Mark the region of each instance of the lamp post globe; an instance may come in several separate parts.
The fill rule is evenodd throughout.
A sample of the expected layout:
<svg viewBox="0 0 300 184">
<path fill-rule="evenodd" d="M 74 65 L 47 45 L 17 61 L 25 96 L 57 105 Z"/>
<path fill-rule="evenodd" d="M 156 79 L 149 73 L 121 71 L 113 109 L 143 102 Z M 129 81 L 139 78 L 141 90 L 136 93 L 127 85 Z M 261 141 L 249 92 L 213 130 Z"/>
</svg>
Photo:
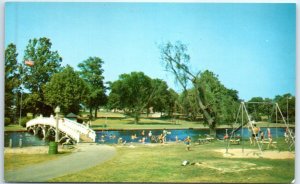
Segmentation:
<svg viewBox="0 0 300 184">
<path fill-rule="evenodd" d="M 55 109 L 55 113 L 57 114 L 60 113 L 60 107 L 58 105 Z"/>
</svg>

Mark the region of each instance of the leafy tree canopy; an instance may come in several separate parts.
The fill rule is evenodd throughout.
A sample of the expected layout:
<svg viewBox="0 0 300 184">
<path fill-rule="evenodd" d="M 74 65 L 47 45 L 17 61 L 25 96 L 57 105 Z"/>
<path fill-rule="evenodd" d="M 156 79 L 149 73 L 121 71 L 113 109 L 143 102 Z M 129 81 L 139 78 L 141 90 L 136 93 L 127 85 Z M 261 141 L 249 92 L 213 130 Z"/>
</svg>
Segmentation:
<svg viewBox="0 0 300 184">
<path fill-rule="evenodd" d="M 149 104 L 148 106 L 151 107 L 149 106 L 153 107 L 153 110 L 157 112 L 162 112 L 166 110 L 168 106 L 167 105 L 169 102 L 170 94 L 168 90 L 168 86 L 166 82 L 160 79 L 152 79 L 151 82 L 152 88 L 154 91 L 153 98 Z"/>
<path fill-rule="evenodd" d="M 218 76 L 213 73 L 213 72 L 207 70 L 202 73 L 201 73 L 200 77 L 198 81 L 200 87 L 199 91 L 201 91 L 200 95 L 201 94 L 206 94 L 201 96 L 202 101 L 206 104 L 207 109 L 218 124 L 230 124 L 234 122 L 235 121 L 236 113 L 238 109 L 239 104 L 238 97 L 238 93 L 236 90 L 228 89 L 219 81 Z"/>
<path fill-rule="evenodd" d="M 189 83 L 193 83 L 193 88 L 195 92 L 195 100 L 199 108 L 203 114 L 206 121 L 210 128 L 211 134 L 215 136 L 215 129 L 217 123 L 221 123 L 221 121 L 229 119 L 229 115 L 225 114 L 220 114 L 220 112 L 225 112 L 229 113 L 232 109 L 224 109 L 227 107 L 223 105 L 220 107 L 215 106 L 216 102 L 221 101 L 227 101 L 223 103 L 229 104 L 233 104 L 233 98 L 234 96 L 236 101 L 238 99 L 237 94 L 235 90 L 223 90 L 227 89 L 219 83 L 216 76 L 211 73 L 207 71 L 201 74 L 200 70 L 196 75 L 191 71 L 191 67 L 189 65 L 190 57 L 187 53 L 187 46 L 180 42 L 176 42 L 175 45 L 169 42 L 161 45 L 160 48 L 162 61 L 164 62 L 166 70 L 167 70 L 174 74 L 176 82 L 177 80 L 186 92 Z M 218 97 L 223 97 L 220 99 L 214 99 Z"/>
<path fill-rule="evenodd" d="M 158 109 L 162 109 L 161 105 L 166 101 L 167 90 L 168 88 L 165 82 L 161 80 L 157 79 L 152 79 L 144 74 L 143 72 L 132 72 L 129 74 L 124 74 L 120 75 L 118 80 L 111 83 L 110 87 L 111 91 L 109 97 L 109 104 L 111 108 L 117 108 L 125 110 L 131 112 L 135 118 L 135 121 L 138 122 L 139 121 L 139 117 L 143 110 L 151 105 Z"/>
<path fill-rule="evenodd" d="M 84 99 L 88 91 L 88 87 L 84 80 L 80 78 L 79 74 L 76 72 L 74 70 L 71 66 L 67 65 L 61 72 L 54 74 L 49 83 L 48 83 L 44 86 L 45 94 L 46 101 L 48 105 L 52 107 L 53 111 L 56 106 L 60 106 L 62 113 L 66 114 L 71 112 L 74 113 L 78 113 L 80 109 L 80 105 L 81 103 Z"/>
<path fill-rule="evenodd" d="M 19 67 L 17 60 L 18 55 L 16 50 L 16 46 L 13 44 L 9 44 L 6 49 L 5 52 L 5 117 L 11 117 L 11 119 L 14 115 L 13 108 L 14 110 L 15 100 L 15 96 L 18 88 L 20 84 L 19 73 L 18 71 Z"/>
<path fill-rule="evenodd" d="M 95 112 L 95 118 L 97 115 L 97 109 L 98 109 L 100 105 L 104 105 L 106 102 L 106 97 L 105 93 L 106 89 L 103 82 L 104 80 L 103 73 L 104 71 L 102 67 L 104 63 L 100 58 L 96 57 L 89 57 L 89 58 L 78 65 L 79 69 L 80 69 L 79 73 L 81 77 L 85 80 L 88 85 L 89 91 L 86 98 L 85 102 L 86 106 L 90 108 L 90 116 L 92 116 L 92 111 L 94 108 Z"/>
<path fill-rule="evenodd" d="M 51 51 L 52 44 L 50 39 L 44 37 L 39 39 L 33 38 L 35 39 L 30 39 L 28 44 L 25 50 L 24 57 L 23 61 L 32 61 L 34 62 L 33 66 L 27 66 L 23 64 L 21 75 L 23 76 L 23 83 L 26 89 L 31 93 L 28 97 L 30 98 L 31 103 L 37 106 L 31 106 L 33 113 L 41 113 L 45 115 L 49 114 L 53 110 L 43 102 L 45 101 L 44 94 L 42 86 L 48 82 L 49 82 L 53 74 L 58 73 L 61 69 L 61 63 L 62 59 L 59 55 L 57 51 Z"/>
</svg>

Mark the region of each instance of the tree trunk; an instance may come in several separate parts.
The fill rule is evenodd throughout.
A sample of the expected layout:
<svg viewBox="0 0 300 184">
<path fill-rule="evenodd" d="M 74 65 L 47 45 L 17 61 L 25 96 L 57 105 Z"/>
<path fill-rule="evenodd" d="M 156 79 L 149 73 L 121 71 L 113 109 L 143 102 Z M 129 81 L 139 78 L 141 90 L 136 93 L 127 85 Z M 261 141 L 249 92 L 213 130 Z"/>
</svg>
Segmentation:
<svg viewBox="0 0 300 184">
<path fill-rule="evenodd" d="M 97 118 L 97 110 L 98 110 L 96 106 L 95 111 L 94 117 Z"/>
<path fill-rule="evenodd" d="M 135 124 L 137 124 L 139 121 L 140 117 L 140 113 L 136 111 L 134 113 Z"/>
<path fill-rule="evenodd" d="M 89 120 L 91 120 L 92 116 L 92 108 L 90 108 L 89 111 Z"/>
<path fill-rule="evenodd" d="M 203 112 L 203 114 L 208 123 L 210 130 L 210 134 L 215 137 L 216 136 L 216 132 L 215 127 L 216 123 L 207 110 L 206 106 L 203 104 L 202 100 L 201 100 L 199 95 L 200 95 L 198 90 L 199 90 L 198 86 L 196 82 L 193 82 L 193 84 L 195 88 L 197 100 L 200 108 Z"/>
</svg>

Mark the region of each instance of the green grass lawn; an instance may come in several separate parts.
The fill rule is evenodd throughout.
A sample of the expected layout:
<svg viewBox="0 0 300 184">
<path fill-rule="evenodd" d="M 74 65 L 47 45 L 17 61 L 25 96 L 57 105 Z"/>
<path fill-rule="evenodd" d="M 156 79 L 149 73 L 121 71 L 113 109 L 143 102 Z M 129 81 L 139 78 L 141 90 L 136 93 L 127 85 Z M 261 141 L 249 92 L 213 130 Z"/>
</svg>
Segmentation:
<svg viewBox="0 0 300 184">
<path fill-rule="evenodd" d="M 141 120 L 137 123 L 135 123 L 133 118 L 129 117 L 125 118 L 117 118 L 119 119 L 113 118 L 99 118 L 92 122 L 92 124 L 91 128 L 96 129 L 94 130 L 101 129 L 152 129 L 161 129 L 165 128 L 170 129 L 175 129 L 194 128 L 201 128 L 205 127 L 202 123 L 196 122 L 192 122 L 181 120 L 174 121 L 156 118 L 141 118 Z"/>
<path fill-rule="evenodd" d="M 13 170 L 39 163 L 44 162 L 55 159 L 62 157 L 60 156 L 64 156 L 67 154 L 71 154 L 68 152 L 62 152 L 59 154 L 52 155 L 46 154 L 30 154 L 12 153 L 5 153 L 4 156 L 4 170 L 6 171 Z"/>
<path fill-rule="evenodd" d="M 49 182 L 209 182 L 216 183 L 214 182 L 257 183 L 265 182 L 272 183 L 290 183 L 294 177 L 295 159 L 283 159 L 253 158 L 225 158 L 222 153 L 215 152 L 214 149 L 225 149 L 226 143 L 219 141 L 209 144 L 199 145 L 193 144 L 190 151 L 186 151 L 183 143 L 171 143 L 163 145 L 157 144 L 153 146 L 138 144 L 131 146 L 121 146 L 115 145 L 118 154 L 111 160 L 86 170 L 53 179 Z M 185 159 L 191 162 L 198 162 L 198 165 L 194 165 L 180 166 Z M 240 149 L 242 145 L 235 145 L 230 147 Z M 249 148 L 248 143 L 245 148 Z M 257 147 L 251 147 L 253 149 L 257 149 Z"/>
<path fill-rule="evenodd" d="M 7 126 L 5 126 L 5 131 L 26 131 L 26 128 L 23 127 L 17 124 L 11 124 Z"/>
<path fill-rule="evenodd" d="M 137 123 L 134 122 L 134 118 L 127 116 L 122 113 L 116 112 L 115 113 L 111 112 L 98 112 L 97 116 L 99 117 L 96 120 L 92 121 L 92 126 L 91 126 L 94 130 L 111 129 L 161 129 L 165 128 L 170 129 L 177 129 L 200 128 L 208 128 L 208 126 L 204 125 L 202 121 L 190 121 L 175 119 L 156 118 L 146 117 L 145 113 L 141 117 L 140 121 Z M 262 121 L 257 123 L 259 127 L 285 127 L 285 125 L 281 123 L 273 123 Z M 218 125 L 217 128 L 231 128 L 231 125 L 222 124 L 224 125 Z M 292 124 L 291 127 L 295 127 Z"/>
<path fill-rule="evenodd" d="M 156 118 L 141 118 L 139 122 L 138 123 L 134 123 L 134 119 L 130 117 L 126 117 L 128 118 L 99 118 L 93 121 L 92 120 L 92 124 L 91 128 L 95 130 L 110 129 L 165 129 L 163 128 L 170 129 L 184 129 L 195 128 L 193 129 L 201 128 L 208 129 L 208 126 L 204 125 L 203 122 L 197 122 L 181 120 L 164 119 Z M 258 127 L 285 127 L 285 125 L 283 124 L 279 124 L 264 122 L 258 122 Z M 231 126 L 227 125 L 218 125 L 217 128 L 232 128 Z M 295 126 L 290 126 L 293 127 Z"/>
</svg>

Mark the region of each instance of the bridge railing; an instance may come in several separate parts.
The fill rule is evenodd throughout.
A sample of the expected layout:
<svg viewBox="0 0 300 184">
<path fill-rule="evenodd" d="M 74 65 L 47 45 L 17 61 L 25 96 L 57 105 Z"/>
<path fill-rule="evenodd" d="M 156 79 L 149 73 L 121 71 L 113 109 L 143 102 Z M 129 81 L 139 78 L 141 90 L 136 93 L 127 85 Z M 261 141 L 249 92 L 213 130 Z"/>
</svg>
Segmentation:
<svg viewBox="0 0 300 184">
<path fill-rule="evenodd" d="M 66 124 L 60 120 L 58 124 L 58 129 L 63 132 L 65 133 L 76 141 L 79 142 L 80 140 L 80 131 L 78 131 L 75 127 L 71 127 Z M 54 117 L 49 117 L 51 118 L 45 117 L 38 117 L 36 118 L 31 120 L 26 123 L 26 128 L 28 128 L 28 127 L 40 124 L 43 125 L 48 125 L 54 127 L 56 126 L 56 121 Z"/>
<path fill-rule="evenodd" d="M 65 133 L 69 136 L 73 138 L 76 142 L 79 142 L 80 140 L 80 131 L 79 133 L 76 129 L 72 128 L 71 128 L 64 123 L 63 122 L 59 122 L 58 125 L 59 130 L 64 132 Z"/>
<path fill-rule="evenodd" d="M 26 124 L 26 128 L 31 127 L 29 126 L 33 126 L 37 124 L 49 125 L 50 126 L 55 126 L 55 120 L 54 122 L 52 118 L 50 118 L 39 117 L 34 119 L 33 119 L 27 122 Z"/>
<path fill-rule="evenodd" d="M 77 130 L 82 134 L 85 134 L 86 135 L 94 141 L 96 140 L 96 135 L 95 131 L 85 126 L 74 121 L 68 119 L 64 119 L 64 123 L 70 127 L 71 129 L 71 127 L 76 129 Z"/>
</svg>

